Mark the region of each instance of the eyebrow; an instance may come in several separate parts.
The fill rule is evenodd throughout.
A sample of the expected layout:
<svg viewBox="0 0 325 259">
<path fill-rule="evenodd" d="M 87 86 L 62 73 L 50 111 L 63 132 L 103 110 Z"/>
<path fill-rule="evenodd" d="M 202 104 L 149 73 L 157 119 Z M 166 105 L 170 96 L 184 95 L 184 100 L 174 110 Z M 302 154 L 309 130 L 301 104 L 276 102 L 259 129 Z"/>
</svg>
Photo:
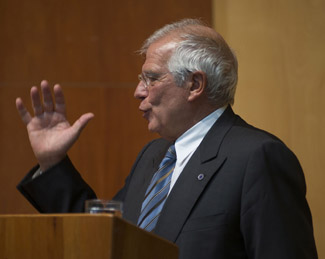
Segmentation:
<svg viewBox="0 0 325 259">
<path fill-rule="evenodd" d="M 160 73 L 151 71 L 144 71 L 143 74 L 148 77 L 158 77 L 164 73 Z"/>
</svg>

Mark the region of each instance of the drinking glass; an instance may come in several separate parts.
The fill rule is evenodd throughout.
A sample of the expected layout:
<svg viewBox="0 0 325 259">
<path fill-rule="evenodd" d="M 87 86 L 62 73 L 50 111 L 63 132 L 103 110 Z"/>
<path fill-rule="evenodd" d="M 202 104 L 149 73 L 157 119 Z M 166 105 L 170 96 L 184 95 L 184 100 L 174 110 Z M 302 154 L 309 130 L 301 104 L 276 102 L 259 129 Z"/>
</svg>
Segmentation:
<svg viewBox="0 0 325 259">
<path fill-rule="evenodd" d="M 119 201 L 110 200 L 96 199 L 92 199 L 90 200 L 86 200 L 85 205 L 85 212 L 88 213 L 92 214 L 105 213 L 109 213 L 119 217 L 122 217 L 123 207 L 123 203 Z"/>
</svg>

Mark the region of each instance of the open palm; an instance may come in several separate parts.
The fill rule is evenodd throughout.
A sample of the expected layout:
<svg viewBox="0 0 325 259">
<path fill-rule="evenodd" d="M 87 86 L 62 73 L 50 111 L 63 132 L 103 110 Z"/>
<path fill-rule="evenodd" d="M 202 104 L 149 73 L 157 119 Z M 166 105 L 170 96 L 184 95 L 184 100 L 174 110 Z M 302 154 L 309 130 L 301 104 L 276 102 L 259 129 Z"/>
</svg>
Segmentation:
<svg viewBox="0 0 325 259">
<path fill-rule="evenodd" d="M 21 98 L 16 98 L 16 107 L 24 123 L 26 124 L 30 142 L 35 155 L 40 165 L 41 170 L 44 171 L 62 160 L 66 156 L 67 152 L 77 139 L 81 132 L 88 122 L 94 115 L 91 113 L 84 114 L 72 125 L 66 120 L 66 110 L 63 92 L 60 85 L 55 85 L 53 89 L 54 94 L 54 98 L 53 98 L 47 81 L 42 81 L 41 86 L 42 95 L 43 99 L 42 100 L 37 87 L 31 87 L 31 95 L 32 105 L 34 112 L 33 118 L 22 102 Z"/>
</svg>

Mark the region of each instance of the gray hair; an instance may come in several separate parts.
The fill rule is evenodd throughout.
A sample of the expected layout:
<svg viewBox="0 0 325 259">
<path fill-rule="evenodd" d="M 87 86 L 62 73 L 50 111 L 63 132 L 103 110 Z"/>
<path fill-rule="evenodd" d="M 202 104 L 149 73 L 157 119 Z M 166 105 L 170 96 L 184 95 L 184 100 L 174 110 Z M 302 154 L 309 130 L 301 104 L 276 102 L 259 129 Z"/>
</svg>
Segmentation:
<svg viewBox="0 0 325 259">
<path fill-rule="evenodd" d="M 173 74 L 175 81 L 178 86 L 182 86 L 188 78 L 190 74 L 196 71 L 203 71 L 207 77 L 207 85 L 206 92 L 209 99 L 215 104 L 221 106 L 234 103 L 234 99 L 238 77 L 237 73 L 238 67 L 237 59 L 235 55 L 224 40 L 219 34 L 213 34 L 202 31 L 202 26 L 209 28 L 199 20 L 195 19 L 185 19 L 175 23 L 167 25 L 153 33 L 144 43 L 140 51 L 143 54 L 145 54 L 149 46 L 153 43 L 172 33 L 177 33 L 176 39 L 178 43 L 167 64 L 169 71 Z"/>
</svg>

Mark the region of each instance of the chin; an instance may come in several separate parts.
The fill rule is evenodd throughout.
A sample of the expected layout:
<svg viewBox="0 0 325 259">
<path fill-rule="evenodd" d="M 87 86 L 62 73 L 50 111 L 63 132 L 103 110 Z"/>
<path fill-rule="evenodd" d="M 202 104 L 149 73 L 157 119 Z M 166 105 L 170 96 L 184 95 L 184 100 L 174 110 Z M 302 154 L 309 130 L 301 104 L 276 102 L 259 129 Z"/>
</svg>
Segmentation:
<svg viewBox="0 0 325 259">
<path fill-rule="evenodd" d="M 153 133 L 158 133 L 159 135 L 158 128 L 156 125 L 153 124 L 155 123 L 149 122 L 148 125 L 148 130 Z"/>
</svg>

